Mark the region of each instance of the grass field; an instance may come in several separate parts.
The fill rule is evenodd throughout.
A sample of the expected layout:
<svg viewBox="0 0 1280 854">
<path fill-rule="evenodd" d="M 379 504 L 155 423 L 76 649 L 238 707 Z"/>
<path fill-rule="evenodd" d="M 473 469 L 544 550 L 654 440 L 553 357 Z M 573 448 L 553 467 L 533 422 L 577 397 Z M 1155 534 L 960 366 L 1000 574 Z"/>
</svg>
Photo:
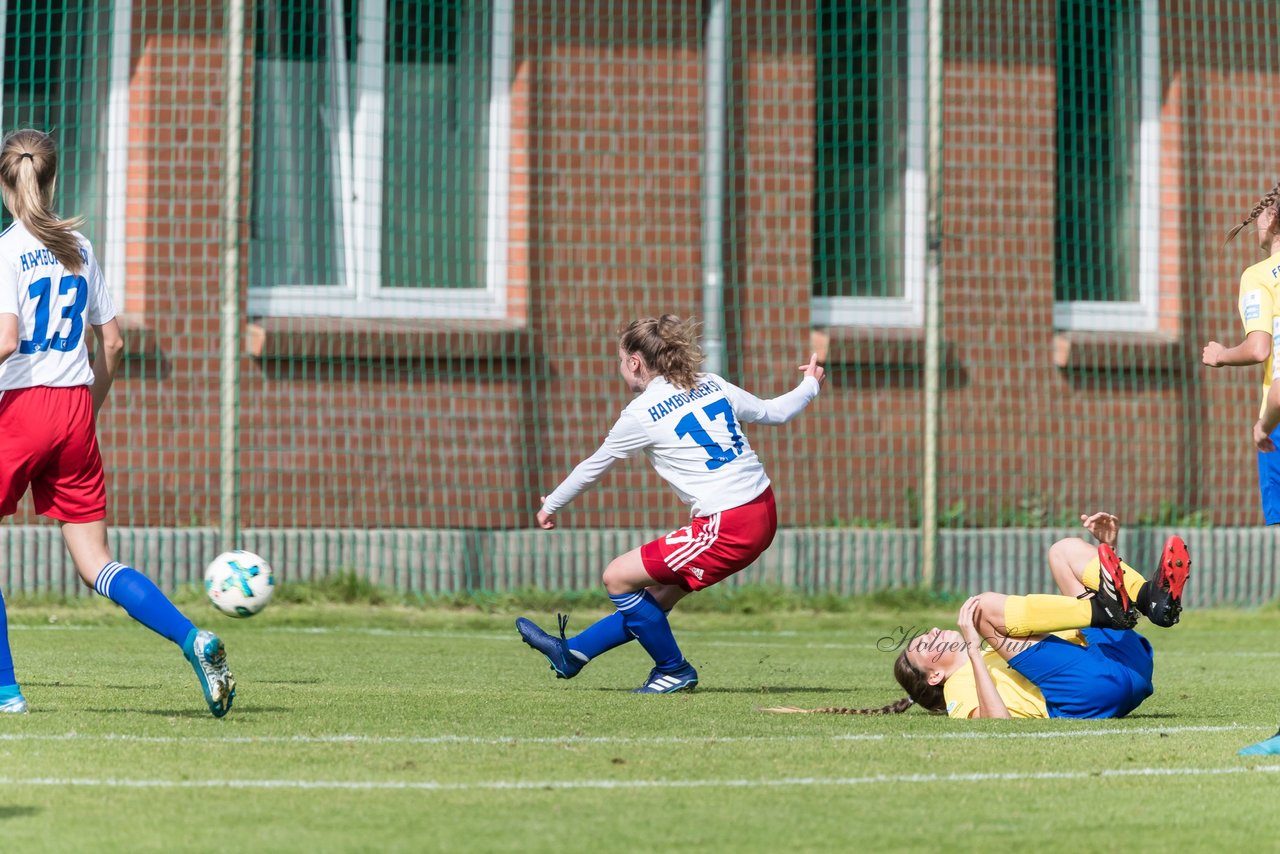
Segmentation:
<svg viewBox="0 0 1280 854">
<path fill-rule="evenodd" d="M 954 722 L 917 711 L 893 717 L 767 715 L 760 705 L 882 705 L 900 696 L 877 640 L 905 628 L 950 622 L 955 608 L 856 606 L 839 613 L 687 613 L 674 620 L 686 653 L 699 669 L 703 685 L 693 694 L 649 697 L 630 694 L 649 668 L 635 645 L 597 660 L 572 682 L 555 680 L 542 659 L 520 643 L 512 627 L 513 613 L 280 603 L 250 621 L 232 621 L 190 603 L 203 622 L 223 633 L 240 687 L 234 710 L 221 722 L 208 716 L 187 665 L 175 648 L 102 605 L 12 607 L 11 636 L 31 715 L 0 718 L 0 839 L 12 851 L 630 851 L 1007 850 L 1014 839 L 1037 851 L 1268 849 L 1280 835 L 1280 758 L 1245 759 L 1236 749 L 1273 733 L 1280 711 L 1280 611 L 1190 613 L 1176 629 L 1146 631 L 1157 650 L 1156 694 L 1128 719 L 1116 721 Z M 571 631 L 596 615 L 575 613 Z M 529 614 L 553 627 L 554 614 Z"/>
</svg>

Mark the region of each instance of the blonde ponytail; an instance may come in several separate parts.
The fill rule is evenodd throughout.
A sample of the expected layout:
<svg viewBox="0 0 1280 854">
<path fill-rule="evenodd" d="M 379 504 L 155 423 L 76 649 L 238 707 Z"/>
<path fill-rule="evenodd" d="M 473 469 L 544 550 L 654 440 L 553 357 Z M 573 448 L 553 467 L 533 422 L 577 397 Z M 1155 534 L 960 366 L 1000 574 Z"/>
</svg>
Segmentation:
<svg viewBox="0 0 1280 854">
<path fill-rule="evenodd" d="M 0 143 L 0 191 L 5 206 L 58 260 L 71 273 L 81 273 L 85 264 L 79 239 L 72 233 L 84 223 L 82 218 L 61 219 L 52 211 L 52 204 L 57 171 L 57 149 L 49 135 L 36 129 L 22 129 L 9 132 Z"/>
</svg>

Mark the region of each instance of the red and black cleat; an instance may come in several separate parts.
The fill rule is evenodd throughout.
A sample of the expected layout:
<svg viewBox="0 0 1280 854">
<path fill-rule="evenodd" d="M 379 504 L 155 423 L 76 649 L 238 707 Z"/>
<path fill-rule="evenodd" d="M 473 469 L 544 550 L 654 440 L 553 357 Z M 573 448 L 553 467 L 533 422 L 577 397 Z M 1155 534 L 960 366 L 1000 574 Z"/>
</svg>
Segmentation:
<svg viewBox="0 0 1280 854">
<path fill-rule="evenodd" d="M 1100 568 L 1098 588 L 1092 600 L 1093 606 L 1093 618 L 1090 625 L 1095 628 L 1132 629 L 1136 623 L 1138 612 L 1129 597 L 1124 584 L 1124 575 L 1120 560 L 1111 547 L 1104 543 L 1098 549 Z"/>
<path fill-rule="evenodd" d="M 1188 577 L 1191 562 L 1185 542 L 1176 534 L 1166 539 L 1157 573 L 1151 581 L 1148 617 L 1153 624 L 1165 627 L 1173 626 L 1179 621 L 1181 610 L 1181 596 Z"/>
</svg>

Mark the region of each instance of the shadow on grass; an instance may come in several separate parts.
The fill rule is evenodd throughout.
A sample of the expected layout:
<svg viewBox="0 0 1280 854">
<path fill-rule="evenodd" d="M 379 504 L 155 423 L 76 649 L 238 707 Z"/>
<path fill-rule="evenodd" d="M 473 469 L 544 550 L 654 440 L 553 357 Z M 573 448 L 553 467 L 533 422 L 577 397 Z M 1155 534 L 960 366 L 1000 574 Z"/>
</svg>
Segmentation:
<svg viewBox="0 0 1280 854">
<path fill-rule="evenodd" d="M 23 818 L 33 816 L 38 814 L 43 810 L 38 807 L 22 805 L 0 805 L 0 821 L 8 819 Z"/>
<path fill-rule="evenodd" d="M 191 718 L 193 719 L 212 718 L 211 713 L 206 709 L 189 708 L 177 709 L 144 709 L 101 708 L 97 709 L 85 709 L 84 712 L 108 714 L 133 713 L 161 717 Z M 297 709 L 284 707 L 268 706 L 250 706 L 242 708 L 239 704 L 235 704 L 226 717 L 243 717 L 261 714 L 293 714 Z"/>
<path fill-rule="evenodd" d="M 728 687 L 724 688 L 710 687 L 705 688 L 700 686 L 696 690 L 686 692 L 692 694 L 773 694 L 836 693 L 849 691 L 847 686 L 839 688 L 821 687 L 795 687 L 773 686 L 745 687 Z M 594 690 L 606 692 L 633 692 L 634 689 L 622 687 L 602 687 Z"/>
</svg>

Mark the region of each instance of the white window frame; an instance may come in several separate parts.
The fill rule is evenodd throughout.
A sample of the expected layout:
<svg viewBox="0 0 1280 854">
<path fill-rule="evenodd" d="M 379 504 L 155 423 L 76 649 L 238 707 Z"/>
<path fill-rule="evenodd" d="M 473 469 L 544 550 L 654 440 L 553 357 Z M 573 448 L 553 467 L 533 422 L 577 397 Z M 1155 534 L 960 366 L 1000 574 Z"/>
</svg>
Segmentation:
<svg viewBox="0 0 1280 854">
<path fill-rule="evenodd" d="M 927 244 L 927 174 L 926 167 L 928 12 L 928 0 L 907 0 L 907 92 L 906 167 L 903 174 L 903 295 L 899 297 L 811 297 L 811 321 L 816 326 L 875 327 L 921 327 L 924 319 L 924 290 Z"/>
<path fill-rule="evenodd" d="M 114 0 L 112 24 L 106 140 L 107 149 L 106 208 L 104 212 L 105 246 L 99 253 L 99 262 L 118 314 L 125 312 L 127 269 L 126 262 L 128 178 L 129 159 L 131 46 L 133 33 L 131 0 Z"/>
<path fill-rule="evenodd" d="M 334 172 L 339 185 L 338 221 L 342 239 L 343 284 L 264 286 L 249 283 L 248 306 L 249 314 L 272 317 L 305 316 L 333 316 L 365 318 L 491 319 L 507 316 L 507 255 L 510 146 L 510 107 L 514 38 L 513 0 L 485 0 L 491 2 L 492 28 L 488 114 L 488 185 L 483 288 L 388 288 L 381 285 L 383 138 L 385 93 L 385 40 L 388 5 L 396 0 L 362 0 L 360 13 L 354 106 L 348 102 L 349 83 L 344 40 L 330 33 L 334 54 L 329 63 L 337 99 L 333 150 L 339 162 Z M 330 22 L 335 29 L 342 12 L 342 0 L 330 0 Z"/>
<path fill-rule="evenodd" d="M 1055 301 L 1053 321 L 1055 329 L 1067 331 L 1155 331 L 1159 324 L 1159 168 L 1161 104 L 1159 22 L 1158 0 L 1142 0 L 1139 11 L 1140 41 L 1140 63 L 1138 171 L 1139 175 L 1138 208 L 1138 256 L 1137 273 L 1138 295 L 1137 301 Z"/>
</svg>

